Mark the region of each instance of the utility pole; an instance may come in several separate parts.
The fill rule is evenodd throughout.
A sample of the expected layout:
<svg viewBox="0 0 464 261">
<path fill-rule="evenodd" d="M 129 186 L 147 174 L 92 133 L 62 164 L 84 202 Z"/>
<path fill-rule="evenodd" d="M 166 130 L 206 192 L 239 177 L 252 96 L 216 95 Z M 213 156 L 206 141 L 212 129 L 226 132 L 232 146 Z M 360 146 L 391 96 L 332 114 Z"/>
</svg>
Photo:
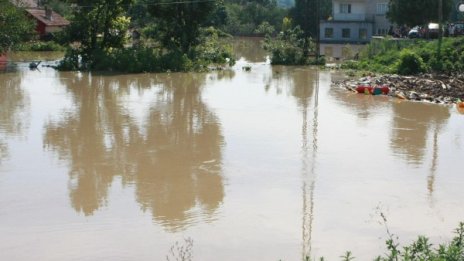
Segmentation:
<svg viewBox="0 0 464 261">
<path fill-rule="evenodd" d="M 316 62 L 319 63 L 320 53 L 320 0 L 316 0 L 316 17 L 317 23 L 316 21 L 317 26 L 316 35 Z"/>
<path fill-rule="evenodd" d="M 438 48 L 437 55 L 438 53 L 438 58 L 441 59 L 441 48 L 442 44 L 443 26 L 442 27 L 443 20 L 443 0 L 438 0 L 438 15 L 439 31 Z"/>
</svg>

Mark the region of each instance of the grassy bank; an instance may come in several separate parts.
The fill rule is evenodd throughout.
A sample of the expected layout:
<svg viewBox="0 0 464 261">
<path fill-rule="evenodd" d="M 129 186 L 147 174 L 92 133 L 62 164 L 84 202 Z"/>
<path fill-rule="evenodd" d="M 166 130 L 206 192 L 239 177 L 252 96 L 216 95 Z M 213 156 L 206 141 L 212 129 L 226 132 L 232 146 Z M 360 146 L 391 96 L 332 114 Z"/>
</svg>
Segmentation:
<svg viewBox="0 0 464 261">
<path fill-rule="evenodd" d="M 460 73 L 464 72 L 464 37 L 456 38 L 443 38 L 440 49 L 438 40 L 429 41 L 414 39 L 375 39 L 360 52 L 358 60 L 345 61 L 341 68 L 349 69 L 362 70 L 383 73 L 393 73 L 405 75 L 412 75 L 422 73 Z"/>
<path fill-rule="evenodd" d="M 65 47 L 53 41 L 32 41 L 30 42 L 25 42 L 17 45 L 14 49 L 16 51 L 65 51 L 66 49 Z"/>
</svg>

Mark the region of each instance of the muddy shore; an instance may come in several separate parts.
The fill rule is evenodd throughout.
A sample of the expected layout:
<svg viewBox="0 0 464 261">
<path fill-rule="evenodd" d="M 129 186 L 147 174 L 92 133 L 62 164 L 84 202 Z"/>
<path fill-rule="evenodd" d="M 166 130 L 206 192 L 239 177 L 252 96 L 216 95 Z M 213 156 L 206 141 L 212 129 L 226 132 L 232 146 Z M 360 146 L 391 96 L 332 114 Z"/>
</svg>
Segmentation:
<svg viewBox="0 0 464 261">
<path fill-rule="evenodd" d="M 402 99 L 431 102 L 435 103 L 448 104 L 457 103 L 464 100 L 464 75 L 454 75 L 450 76 L 446 75 L 438 75 L 424 74 L 417 76 L 381 75 L 364 77 L 357 79 L 350 79 L 339 81 L 334 81 L 332 84 L 341 88 L 356 92 L 356 87 L 361 85 L 378 86 L 387 86 L 391 89 L 388 95 Z"/>
</svg>

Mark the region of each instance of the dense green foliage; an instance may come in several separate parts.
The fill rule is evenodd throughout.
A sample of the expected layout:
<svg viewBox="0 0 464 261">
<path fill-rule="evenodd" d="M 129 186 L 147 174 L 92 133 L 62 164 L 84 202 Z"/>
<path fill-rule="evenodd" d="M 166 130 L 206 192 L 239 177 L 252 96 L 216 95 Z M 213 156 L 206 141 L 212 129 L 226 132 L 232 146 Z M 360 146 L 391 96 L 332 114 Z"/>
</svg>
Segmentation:
<svg viewBox="0 0 464 261">
<path fill-rule="evenodd" d="M 267 35 L 264 42 L 264 48 L 271 53 L 271 63 L 275 65 L 296 65 L 323 64 L 324 60 L 317 60 L 311 57 L 307 54 L 315 52 L 315 46 L 311 39 L 304 38 L 304 33 L 298 26 L 292 29 L 288 29 L 278 34 L 277 37 L 273 38 Z"/>
<path fill-rule="evenodd" d="M 19 43 L 28 39 L 32 37 L 34 28 L 34 24 L 28 19 L 23 9 L 15 7 L 7 0 L 0 0 L 0 54 L 8 50 Z"/>
<path fill-rule="evenodd" d="M 295 26 L 300 26 L 304 33 L 305 37 L 309 37 L 316 38 L 319 26 L 318 22 L 322 19 L 327 19 L 331 15 L 332 9 L 332 0 L 295 0 L 295 7 L 292 8 L 290 12 L 292 18 Z"/>
<path fill-rule="evenodd" d="M 444 38 L 443 40 L 440 55 L 437 51 L 437 41 L 411 40 L 397 40 L 387 39 L 379 41 L 372 41 L 359 55 L 359 61 L 347 61 L 341 66 L 344 68 L 371 71 L 384 73 L 415 74 L 422 72 L 441 72 L 445 73 L 464 72 L 464 37 L 457 38 Z"/>
<path fill-rule="evenodd" d="M 99 0 L 81 4 L 73 12 L 72 19 L 72 25 L 68 31 L 68 41 L 72 44 L 58 68 L 62 70 L 80 70 L 130 72 L 177 71 L 202 70 L 212 63 L 220 63 L 233 62 L 231 49 L 220 41 L 218 31 L 212 28 L 205 29 L 221 2 L 210 1 L 174 2 L 167 0 L 150 1 L 146 0 L 113 0 L 109 1 Z M 142 32 L 142 39 L 135 38 L 129 41 L 130 34 L 129 30 L 130 26 Z"/>
<path fill-rule="evenodd" d="M 387 17 L 393 22 L 397 24 L 410 26 L 423 25 L 432 22 L 438 22 L 438 0 L 390 0 L 389 6 L 389 10 L 387 13 Z M 446 21 L 449 16 L 451 12 L 451 9 L 455 7 L 452 0 L 442 0 L 443 6 L 443 21 Z"/>
<path fill-rule="evenodd" d="M 402 75 L 411 75 L 426 72 L 427 68 L 427 67 L 422 58 L 416 53 L 408 49 L 406 49 L 401 51 L 398 62 L 397 67 L 397 72 Z"/>
<path fill-rule="evenodd" d="M 227 0 L 224 4 L 225 10 L 224 8 L 225 13 L 222 13 L 223 22 L 216 25 L 219 29 L 234 35 L 245 35 L 262 34 L 257 29 L 265 23 L 271 26 L 277 31 L 281 31 L 281 21 L 288 14 L 288 10 L 277 6 L 276 0 Z"/>
<path fill-rule="evenodd" d="M 276 0 L 241 0 L 178 2 L 166 0 L 100 0 L 94 1 L 84 0 L 75 8 L 71 8 L 72 25 L 68 31 L 67 43 L 72 43 L 72 49 L 67 51 L 66 57 L 60 65 L 61 69 L 129 71 L 180 71 L 205 68 L 207 63 L 224 63 L 232 57 L 230 50 L 222 44 L 219 38 L 225 34 L 220 31 L 237 35 L 268 35 L 266 48 L 272 52 L 272 64 L 311 64 L 321 62 L 309 57 L 315 53 L 313 44 L 309 36 L 313 34 L 300 29 L 291 29 L 293 19 L 287 19 L 283 26 L 282 21 L 289 14 L 289 10 L 279 7 Z M 128 38 L 132 29 L 141 33 L 141 40 L 130 42 Z M 117 59 L 127 61 L 121 64 L 133 64 L 129 66 L 119 66 Z M 311 23 L 311 30 L 316 32 L 317 24 Z M 330 0 L 321 0 L 323 9 Z M 302 13 L 294 9 L 293 13 L 302 16 Z M 216 27 L 219 31 L 211 29 L 203 30 L 209 27 Z M 275 40 L 270 38 L 279 31 Z M 317 13 L 315 7 L 307 8 Z M 324 12 L 330 12 L 330 8 L 326 8 Z M 311 4 L 313 0 L 308 0 L 307 5 Z M 147 65 L 143 66 L 141 61 L 145 61 Z M 316 15 L 310 18 L 315 21 Z M 147 57 L 154 61 L 148 62 Z"/>
<path fill-rule="evenodd" d="M 233 64 L 234 60 L 230 58 L 232 55 L 232 47 L 222 42 L 218 35 L 218 32 L 212 28 L 200 29 L 199 40 L 199 44 L 194 47 L 189 53 L 196 54 L 193 58 L 177 50 L 167 50 L 155 47 L 137 46 L 126 48 L 114 48 L 104 51 L 95 52 L 92 71 L 121 72 L 135 73 L 139 72 L 192 71 L 190 70 L 202 71 L 206 70 L 210 64 Z M 69 49 L 64 60 L 59 64 L 59 69 L 64 70 L 77 70 L 84 69 L 79 61 L 79 51 L 75 49 Z"/>
<path fill-rule="evenodd" d="M 157 5 L 153 5 L 149 7 L 149 10 L 156 19 L 155 23 L 159 34 L 159 38 L 165 48 L 170 50 L 187 54 L 191 57 L 195 54 L 188 53 L 194 49 L 191 48 L 199 44 L 199 40 L 198 36 L 200 28 L 215 8 L 214 2 L 204 1 L 200 2 L 172 4 L 168 4 L 172 0 L 156 0 Z"/>
<path fill-rule="evenodd" d="M 107 51 L 111 48 L 122 48 L 125 40 L 127 30 L 129 25 L 130 19 L 125 16 L 125 7 L 131 4 L 132 0 L 81 0 L 79 8 L 73 8 L 73 17 L 71 25 L 68 29 L 70 42 L 79 42 L 78 51 L 82 59 L 82 68 L 93 70 L 96 65 L 94 64 L 98 61 L 97 57 L 103 52 Z"/>
</svg>

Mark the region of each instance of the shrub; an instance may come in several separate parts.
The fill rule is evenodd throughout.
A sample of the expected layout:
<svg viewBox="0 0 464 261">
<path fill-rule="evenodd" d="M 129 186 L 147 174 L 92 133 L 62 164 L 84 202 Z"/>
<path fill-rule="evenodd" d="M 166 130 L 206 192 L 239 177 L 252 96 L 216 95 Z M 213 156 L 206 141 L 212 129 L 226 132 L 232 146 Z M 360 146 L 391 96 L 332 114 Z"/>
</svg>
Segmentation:
<svg viewBox="0 0 464 261">
<path fill-rule="evenodd" d="M 399 74 L 406 75 L 416 74 L 426 72 L 427 68 L 427 67 L 423 60 L 418 54 L 406 49 L 402 51 L 401 51 L 398 65 L 397 66 L 397 71 Z"/>
<path fill-rule="evenodd" d="M 221 43 L 217 30 L 205 30 L 201 39 L 202 44 L 198 45 L 188 55 L 176 50 L 168 51 L 157 48 L 145 47 L 121 48 L 111 48 L 107 50 L 94 50 L 90 55 L 84 53 L 81 49 L 77 48 L 67 50 L 64 58 L 57 67 L 60 70 L 79 70 L 98 71 L 121 72 L 133 73 L 144 72 L 184 71 L 201 70 L 205 70 L 209 64 L 213 63 L 220 64 L 226 63 L 233 64 L 231 47 L 225 44 Z"/>
<path fill-rule="evenodd" d="M 310 59 L 309 54 L 315 52 L 314 44 L 311 39 L 304 38 L 302 30 L 298 27 L 281 32 L 274 38 L 268 35 L 266 37 L 263 45 L 265 49 L 271 53 L 271 64 L 278 65 L 298 65 L 319 64 L 323 64 L 325 63 L 324 59 Z"/>
<path fill-rule="evenodd" d="M 352 64 L 343 65 L 342 67 L 359 70 L 366 70 L 385 73 L 415 74 L 427 71 L 436 72 L 460 73 L 464 71 L 464 38 L 443 38 L 440 54 L 438 51 L 438 44 L 437 40 L 432 41 L 414 40 L 401 40 L 401 41 L 389 39 L 379 40 L 374 40 L 365 48 L 360 53 L 359 63 L 354 68 Z"/>
</svg>

